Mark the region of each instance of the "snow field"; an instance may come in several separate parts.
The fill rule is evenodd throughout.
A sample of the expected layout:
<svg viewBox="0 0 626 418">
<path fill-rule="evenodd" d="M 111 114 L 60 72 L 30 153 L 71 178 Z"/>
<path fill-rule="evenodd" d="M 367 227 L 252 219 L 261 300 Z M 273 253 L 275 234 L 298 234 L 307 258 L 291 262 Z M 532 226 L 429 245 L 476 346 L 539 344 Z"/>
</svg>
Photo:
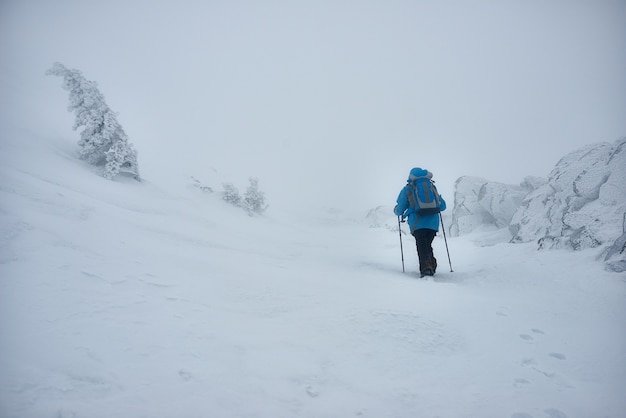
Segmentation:
<svg viewBox="0 0 626 418">
<path fill-rule="evenodd" d="M 177 186 L 146 173 L 145 183 L 126 179 L 110 182 L 90 173 L 90 168 L 72 159 L 60 141 L 27 158 L 25 152 L 38 139 L 26 136 L 24 144 L 8 143 L 1 164 L 0 346 L 0 410 L 6 418 L 151 417 L 468 417 L 555 418 L 620 417 L 625 409 L 622 390 L 626 382 L 624 276 L 604 272 L 592 252 L 536 251 L 534 244 L 508 244 L 506 231 L 487 230 L 448 240 L 454 273 L 449 268 L 442 236 L 434 241 L 440 269 L 433 280 L 418 279 L 414 241 L 409 235 L 402 238 L 407 272 L 402 275 L 398 234 L 383 228 L 370 228 L 352 213 L 321 210 L 307 216 L 277 207 L 262 217 L 252 217 L 223 203 L 216 195 L 203 193 L 181 177 Z"/>
</svg>

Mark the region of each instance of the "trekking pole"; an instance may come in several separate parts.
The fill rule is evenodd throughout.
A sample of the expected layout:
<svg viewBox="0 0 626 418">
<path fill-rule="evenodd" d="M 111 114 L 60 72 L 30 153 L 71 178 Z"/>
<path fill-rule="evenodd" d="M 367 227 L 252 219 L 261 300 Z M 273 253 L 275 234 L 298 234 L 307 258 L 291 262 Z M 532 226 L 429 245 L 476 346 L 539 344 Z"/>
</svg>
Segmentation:
<svg viewBox="0 0 626 418">
<path fill-rule="evenodd" d="M 399 215 L 398 217 L 399 235 L 400 240 L 400 244 L 402 261 L 402 269 L 403 273 L 405 273 L 405 269 L 403 251 L 402 237 L 401 228 L 401 219 Z"/>
<path fill-rule="evenodd" d="M 444 239 L 445 244 L 448 258 L 450 267 L 450 272 L 453 272 L 452 266 L 451 264 L 450 255 L 448 247 L 446 235 L 445 231 L 445 227 L 443 222 L 443 218 L 441 214 L 442 213 L 439 213 L 443 231 Z"/>
</svg>

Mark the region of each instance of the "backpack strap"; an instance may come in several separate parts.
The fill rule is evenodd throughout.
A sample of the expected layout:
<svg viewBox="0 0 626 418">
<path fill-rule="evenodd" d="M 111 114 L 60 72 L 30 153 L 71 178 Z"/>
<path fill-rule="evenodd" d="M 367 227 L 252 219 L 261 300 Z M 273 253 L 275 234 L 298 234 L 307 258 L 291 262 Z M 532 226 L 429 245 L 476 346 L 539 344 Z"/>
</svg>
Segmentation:
<svg viewBox="0 0 626 418">
<path fill-rule="evenodd" d="M 409 204 L 409 206 L 414 212 L 418 205 L 415 194 L 416 192 L 416 188 L 414 183 L 408 183 L 406 187 L 408 188 L 407 196 Z"/>
</svg>

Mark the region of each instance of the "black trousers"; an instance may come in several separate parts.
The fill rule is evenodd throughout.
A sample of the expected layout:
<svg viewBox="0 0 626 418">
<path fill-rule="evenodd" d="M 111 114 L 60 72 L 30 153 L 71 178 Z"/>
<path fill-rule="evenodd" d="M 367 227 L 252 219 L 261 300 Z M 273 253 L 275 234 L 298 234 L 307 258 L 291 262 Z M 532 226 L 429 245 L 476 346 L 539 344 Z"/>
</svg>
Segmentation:
<svg viewBox="0 0 626 418">
<path fill-rule="evenodd" d="M 432 243 L 436 234 L 436 230 L 426 229 L 417 229 L 411 233 L 415 237 L 419 262 L 420 272 L 423 273 L 430 269 L 434 273 L 437 266 L 437 262 L 433 254 Z"/>
</svg>

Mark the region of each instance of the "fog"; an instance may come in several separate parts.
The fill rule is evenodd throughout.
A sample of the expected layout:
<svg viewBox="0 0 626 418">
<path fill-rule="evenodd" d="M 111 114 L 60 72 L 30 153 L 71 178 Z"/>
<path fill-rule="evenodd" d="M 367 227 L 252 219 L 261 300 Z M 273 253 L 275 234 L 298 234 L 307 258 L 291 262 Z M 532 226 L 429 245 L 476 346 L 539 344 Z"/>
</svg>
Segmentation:
<svg viewBox="0 0 626 418">
<path fill-rule="evenodd" d="M 626 2 L 622 1 L 386 1 L 117 1 L 57 1 L 1 0 L 0 5 L 0 101 L 3 125 L 26 119 L 37 133 L 76 142 L 79 134 L 72 131 L 73 116 L 66 111 L 68 100 L 59 80 L 43 74 L 56 61 L 81 70 L 87 79 L 96 81 L 139 153 L 139 164 L 144 178 L 193 176 L 202 179 L 215 170 L 245 188 L 248 176 L 258 177 L 271 205 L 335 207 L 358 211 L 380 204 L 392 205 L 412 166 L 421 166 L 434 172 L 441 193 L 451 202 L 455 179 L 465 174 L 508 183 L 518 183 L 527 175 L 546 176 L 562 155 L 585 144 L 613 140 L 626 135 Z"/>
</svg>

